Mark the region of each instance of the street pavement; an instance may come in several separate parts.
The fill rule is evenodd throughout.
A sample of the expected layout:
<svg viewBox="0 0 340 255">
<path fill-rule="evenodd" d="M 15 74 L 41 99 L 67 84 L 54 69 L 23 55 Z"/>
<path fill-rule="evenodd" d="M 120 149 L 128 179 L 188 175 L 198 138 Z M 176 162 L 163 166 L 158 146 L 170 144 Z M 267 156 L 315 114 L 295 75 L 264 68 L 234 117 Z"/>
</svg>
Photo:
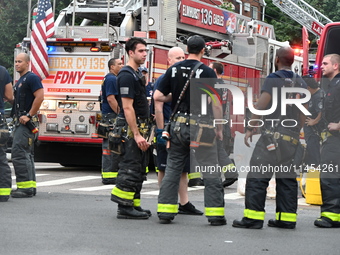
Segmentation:
<svg viewBox="0 0 340 255">
<path fill-rule="evenodd" d="M 159 224 L 156 213 L 158 188 L 155 173 L 150 173 L 142 191 L 142 207 L 150 209 L 154 215 L 147 220 L 121 220 L 116 218 L 117 205 L 110 201 L 110 193 L 113 185 L 101 185 L 100 172 L 95 169 L 88 169 L 66 168 L 56 164 L 37 163 L 37 197 L 20 199 L 11 198 L 7 203 L 0 203 L 0 224 L 1 228 L 0 247 L 0 255 L 33 254 L 53 255 L 58 254 L 84 255 L 101 254 L 129 254 L 133 255 L 160 254 L 266 254 L 339 254 L 339 229 L 320 229 L 313 226 L 313 222 L 319 215 L 319 207 L 305 204 L 303 198 L 299 198 L 298 220 L 297 229 L 291 230 L 270 228 L 266 226 L 260 230 L 238 229 L 231 226 L 233 219 L 241 219 L 244 207 L 244 197 L 237 194 L 237 183 L 225 189 L 225 207 L 226 217 L 228 222 L 226 226 L 210 226 L 205 216 L 177 215 L 172 224 L 166 225 Z M 189 199 L 198 209 L 203 210 L 203 187 L 190 188 Z M 275 217 L 275 200 L 268 199 L 266 205 L 266 222 L 270 219 Z"/>
</svg>

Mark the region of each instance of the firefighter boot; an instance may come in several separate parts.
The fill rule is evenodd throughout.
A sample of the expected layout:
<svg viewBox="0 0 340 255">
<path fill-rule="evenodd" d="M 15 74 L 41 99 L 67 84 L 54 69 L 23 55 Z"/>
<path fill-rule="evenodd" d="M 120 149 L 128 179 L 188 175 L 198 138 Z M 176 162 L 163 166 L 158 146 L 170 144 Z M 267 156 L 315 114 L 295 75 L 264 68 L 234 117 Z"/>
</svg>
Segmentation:
<svg viewBox="0 0 340 255">
<path fill-rule="evenodd" d="M 296 226 L 296 222 L 290 222 L 277 220 L 271 219 L 268 222 L 268 226 L 271 227 L 281 228 L 290 229 L 294 229 Z"/>
<path fill-rule="evenodd" d="M 225 225 L 227 224 L 226 220 L 224 216 L 216 216 L 212 217 L 208 217 L 208 221 L 211 225 L 212 226 L 220 226 Z"/>
<path fill-rule="evenodd" d="M 142 212 L 137 210 L 132 206 L 130 206 L 118 205 L 118 209 L 117 216 L 118 219 L 148 219 L 149 217 L 149 216 L 146 212 Z"/>
<path fill-rule="evenodd" d="M 339 228 L 340 226 L 340 222 L 335 222 L 330 219 L 326 217 L 321 217 L 319 218 L 314 221 L 314 225 L 321 228 Z"/>
<path fill-rule="evenodd" d="M 257 229 L 261 229 L 263 226 L 263 220 L 256 220 L 245 217 L 243 217 L 242 220 L 234 220 L 232 226 L 238 228 L 242 228 Z"/>
<path fill-rule="evenodd" d="M 147 209 L 143 209 L 142 207 L 138 206 L 136 207 L 134 207 L 134 209 L 140 212 L 144 212 L 148 214 L 149 217 L 153 215 L 152 214 L 151 211 Z"/>
<path fill-rule="evenodd" d="M 11 196 L 14 198 L 26 198 L 33 197 L 33 190 L 32 188 L 26 189 L 22 189 L 18 188 L 17 190 L 13 190 L 11 193 Z"/>
</svg>

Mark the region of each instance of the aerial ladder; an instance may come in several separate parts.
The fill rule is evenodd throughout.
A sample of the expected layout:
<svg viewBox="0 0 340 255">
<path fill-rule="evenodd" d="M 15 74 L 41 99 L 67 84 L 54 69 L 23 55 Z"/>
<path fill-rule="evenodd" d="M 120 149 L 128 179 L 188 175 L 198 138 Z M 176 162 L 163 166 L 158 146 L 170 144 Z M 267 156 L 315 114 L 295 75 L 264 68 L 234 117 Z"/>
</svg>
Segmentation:
<svg viewBox="0 0 340 255">
<path fill-rule="evenodd" d="M 306 2 L 302 0 L 272 0 L 273 4 L 290 17 L 301 25 L 306 27 L 308 31 L 318 37 L 320 36 L 324 27 L 328 23 L 334 22 L 318 11 Z"/>
</svg>

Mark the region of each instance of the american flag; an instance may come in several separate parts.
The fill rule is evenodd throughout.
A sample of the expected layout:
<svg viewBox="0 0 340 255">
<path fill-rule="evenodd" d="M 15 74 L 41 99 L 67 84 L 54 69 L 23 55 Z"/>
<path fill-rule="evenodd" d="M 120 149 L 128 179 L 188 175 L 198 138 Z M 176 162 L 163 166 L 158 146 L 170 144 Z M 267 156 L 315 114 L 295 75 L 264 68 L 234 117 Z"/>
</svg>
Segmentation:
<svg viewBox="0 0 340 255">
<path fill-rule="evenodd" d="M 31 65 L 32 71 L 43 79 L 47 77 L 49 73 L 48 60 L 47 50 L 46 43 L 46 39 L 54 35 L 54 19 L 52 10 L 51 1 L 49 0 L 39 0 L 38 7 L 38 12 L 37 17 L 35 21 L 35 26 L 33 27 L 31 39 Z"/>
</svg>

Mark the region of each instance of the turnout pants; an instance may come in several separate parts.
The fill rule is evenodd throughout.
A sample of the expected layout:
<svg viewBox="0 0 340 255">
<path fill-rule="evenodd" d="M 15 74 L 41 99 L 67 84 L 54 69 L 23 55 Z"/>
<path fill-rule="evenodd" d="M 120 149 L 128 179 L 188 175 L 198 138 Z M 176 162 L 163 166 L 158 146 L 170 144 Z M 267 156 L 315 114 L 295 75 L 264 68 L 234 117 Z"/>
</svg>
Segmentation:
<svg viewBox="0 0 340 255">
<path fill-rule="evenodd" d="M 13 132 L 12 157 L 12 162 L 14 167 L 16 178 L 17 187 L 20 189 L 31 189 L 36 188 L 36 175 L 34 163 L 34 142 L 37 134 L 33 134 L 25 125 L 21 124 L 17 125 Z"/>
<path fill-rule="evenodd" d="M 250 170 L 247 176 L 246 184 L 244 217 L 256 220 L 264 220 L 265 216 L 265 204 L 267 189 L 270 180 L 275 171 L 276 183 L 276 220 L 288 222 L 296 222 L 297 201 L 298 203 L 297 192 L 298 188 L 295 170 L 291 165 L 296 149 L 296 145 L 288 141 L 278 139 L 278 148 L 272 151 L 268 151 L 267 146 L 269 144 L 266 135 L 262 135 L 256 145 L 250 161 Z M 284 133 L 291 136 L 290 132 L 280 131 L 280 133 Z M 298 135 L 294 138 L 299 139 Z"/>
<path fill-rule="evenodd" d="M 6 156 L 6 145 L 0 145 L 0 197 L 7 197 L 10 195 L 11 191 L 12 180 L 11 177 L 11 170 L 8 164 L 8 162 Z"/>
<path fill-rule="evenodd" d="M 223 142 L 218 140 L 217 141 L 217 147 L 218 157 L 218 161 L 221 167 L 223 167 L 224 175 L 225 178 L 238 178 L 238 173 L 236 168 L 234 164 L 227 153 L 223 146 Z"/>
<path fill-rule="evenodd" d="M 323 203 L 321 206 L 321 216 L 326 217 L 330 219 L 335 222 L 340 222 L 340 171 L 339 167 L 340 161 L 340 136 L 329 136 L 322 146 L 321 155 L 320 178 L 322 198 Z"/>
<path fill-rule="evenodd" d="M 168 159 L 164 178 L 163 178 L 158 199 L 158 208 L 157 210 L 159 218 L 168 218 L 173 219 L 178 212 L 178 193 L 180 177 L 187 158 L 190 154 L 190 125 L 186 125 L 186 123 L 180 123 L 180 131 L 176 134 L 174 131 L 174 126 L 175 122 L 172 122 L 170 130 L 171 142 L 170 147 L 168 150 Z M 217 158 L 217 152 L 216 143 L 211 147 L 201 147 L 195 148 L 195 157 L 199 166 L 195 166 L 197 171 L 201 171 L 204 181 L 205 188 L 204 192 L 205 214 L 208 218 L 212 218 L 224 216 L 224 191 L 219 171 L 212 171 L 213 167 L 218 165 Z"/>
<path fill-rule="evenodd" d="M 146 177 L 147 153 L 140 150 L 137 144 L 133 138 L 131 138 L 123 143 L 125 153 L 123 154 L 119 163 L 119 167 L 116 185 L 113 189 L 111 193 L 111 200 L 119 204 L 127 206 L 140 206 L 140 192 L 142 188 L 142 184 Z"/>
<path fill-rule="evenodd" d="M 105 181 L 109 182 L 116 178 L 118 170 L 118 166 L 120 155 L 114 153 L 109 150 L 109 141 L 107 138 L 103 138 L 102 147 L 102 166 L 101 170 L 102 174 L 102 180 Z M 117 115 L 114 113 L 108 113 L 102 115 L 102 122 L 108 125 L 113 125 L 114 122 Z"/>
<path fill-rule="evenodd" d="M 118 167 L 120 156 L 119 154 L 114 153 L 110 151 L 108 147 L 109 145 L 109 140 L 105 138 L 103 138 L 102 147 L 102 179 L 105 180 L 109 181 L 116 178 L 118 173 Z"/>
</svg>

